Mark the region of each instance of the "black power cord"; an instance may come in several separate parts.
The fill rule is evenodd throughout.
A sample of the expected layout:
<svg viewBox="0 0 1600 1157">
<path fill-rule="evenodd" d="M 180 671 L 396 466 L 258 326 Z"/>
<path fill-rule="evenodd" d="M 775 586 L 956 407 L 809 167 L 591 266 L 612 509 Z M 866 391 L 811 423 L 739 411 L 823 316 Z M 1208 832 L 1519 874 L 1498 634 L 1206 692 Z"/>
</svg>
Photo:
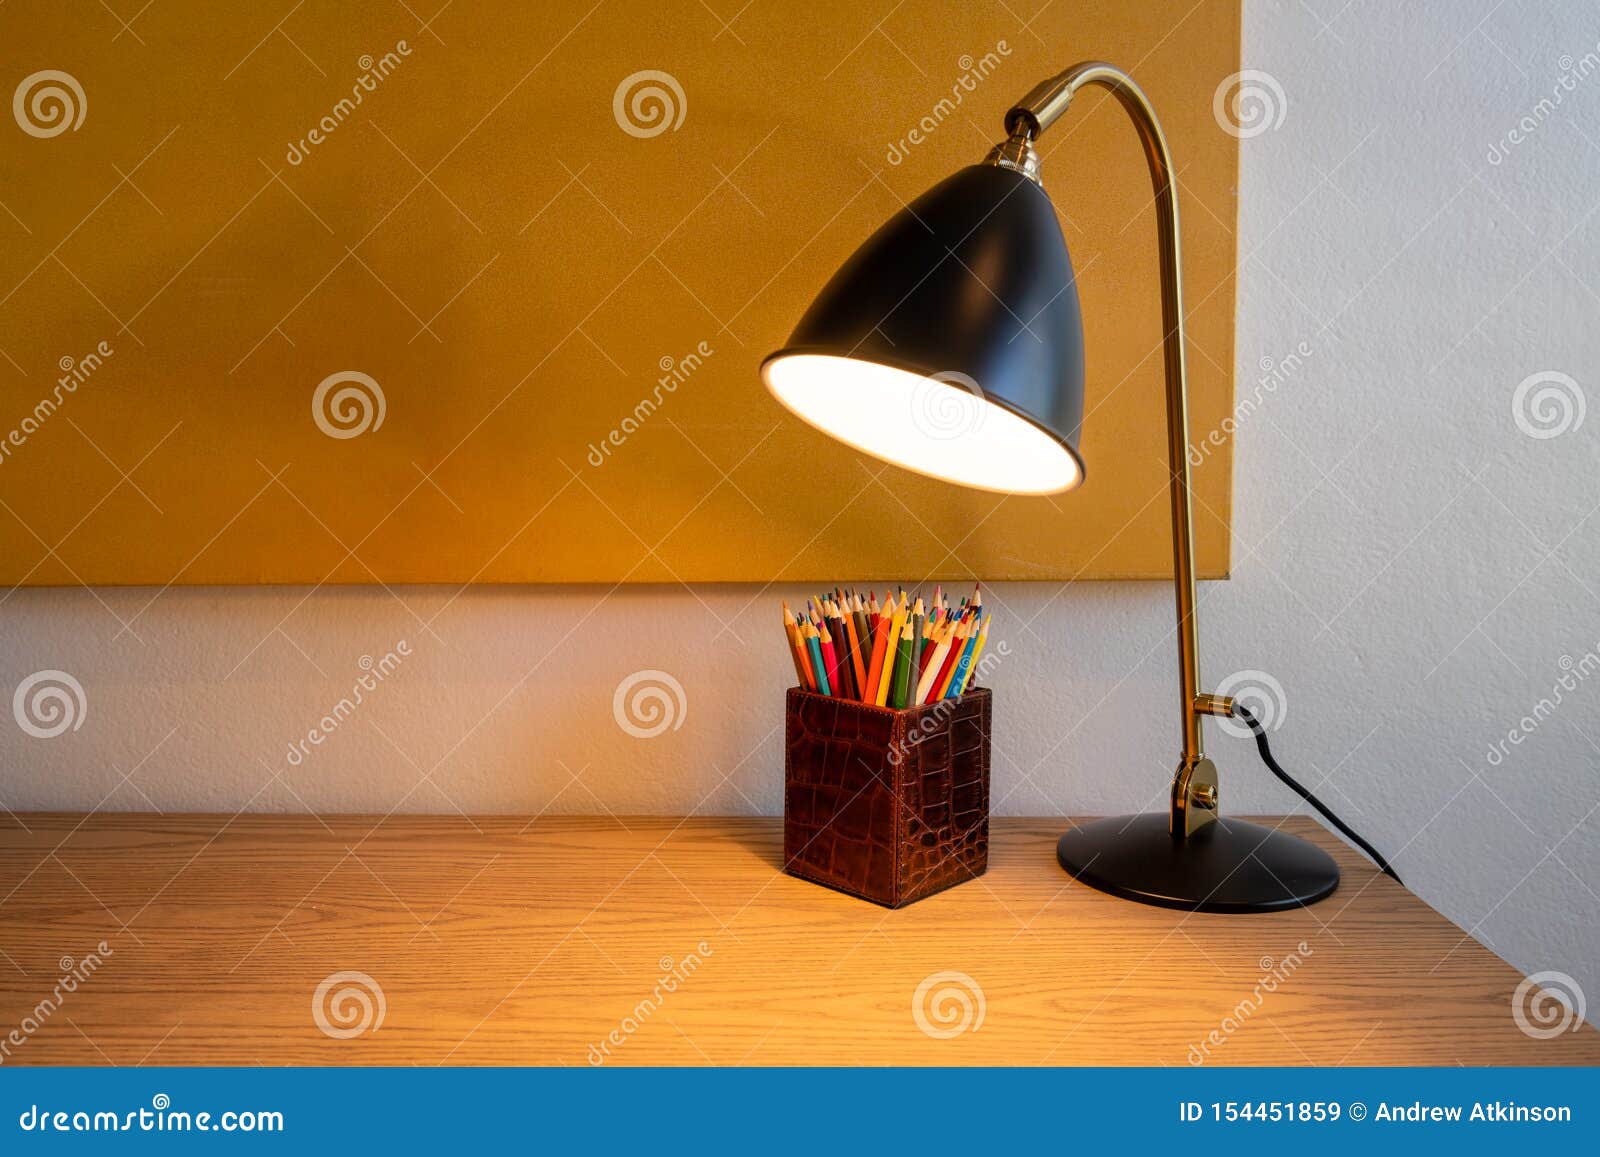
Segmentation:
<svg viewBox="0 0 1600 1157">
<path fill-rule="evenodd" d="M 1243 719 L 1252 731 L 1262 759 L 1271 772 L 1319 813 L 1335 828 L 1365 852 L 1387 876 L 1404 886 L 1400 878 L 1382 855 L 1367 841 L 1345 823 L 1310 791 L 1288 774 L 1277 762 L 1270 749 L 1265 729 L 1244 704 L 1234 702 L 1233 714 Z"/>
</svg>

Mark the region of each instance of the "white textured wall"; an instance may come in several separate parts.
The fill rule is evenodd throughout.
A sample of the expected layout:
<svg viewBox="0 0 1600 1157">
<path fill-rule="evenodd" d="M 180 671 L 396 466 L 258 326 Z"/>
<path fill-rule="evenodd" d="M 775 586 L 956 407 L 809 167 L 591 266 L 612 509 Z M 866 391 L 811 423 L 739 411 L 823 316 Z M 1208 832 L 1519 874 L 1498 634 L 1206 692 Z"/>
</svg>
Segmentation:
<svg viewBox="0 0 1600 1157">
<path fill-rule="evenodd" d="M 1253 393 L 1261 359 L 1312 351 L 1238 428 L 1234 580 L 1201 591 L 1206 682 L 1252 668 L 1269 672 L 1287 692 L 1280 755 L 1383 849 L 1422 897 L 1526 971 L 1561 969 L 1600 998 L 1600 676 L 1580 677 L 1600 643 L 1600 414 L 1557 437 L 1532 438 L 1514 421 L 1513 393 L 1530 374 L 1558 370 L 1592 391 L 1600 345 L 1600 71 L 1561 87 L 1560 76 L 1600 61 L 1600 21 L 1591 4 L 1482 1 L 1444 5 L 1247 2 L 1244 63 L 1277 79 L 1288 105 L 1281 125 L 1242 143 L 1238 368 L 1240 398 Z M 199 589 L 12 592 L 0 607 L 0 674 L 8 691 L 40 667 L 68 670 L 84 685 L 88 708 L 79 729 L 48 741 L 0 727 L 0 800 L 7 808 L 744 812 L 781 811 L 781 692 L 791 674 L 773 619 L 777 589 L 615 589 Z M 999 812 L 1086 814 L 1160 806 L 1176 747 L 1170 593 L 1156 585 L 1006 586 L 991 593 L 1013 653 L 996 672 L 995 802 Z M 613 688 L 638 668 L 665 668 L 684 686 L 682 727 L 650 740 L 626 735 L 612 719 Z M 382 656 L 404 638 L 412 652 L 351 719 L 297 767 L 286 764 L 287 747 L 351 688 L 361 655 Z M 1248 743 L 1211 731 L 1231 810 L 1285 812 L 1298 802 L 1266 777 Z M 1530 735 L 1491 760 L 1490 748 L 1527 714 Z M 1554 712 L 1532 718 L 1574 663 Z M 1526 115 L 1532 128 L 1507 149 L 1507 133 Z"/>
</svg>

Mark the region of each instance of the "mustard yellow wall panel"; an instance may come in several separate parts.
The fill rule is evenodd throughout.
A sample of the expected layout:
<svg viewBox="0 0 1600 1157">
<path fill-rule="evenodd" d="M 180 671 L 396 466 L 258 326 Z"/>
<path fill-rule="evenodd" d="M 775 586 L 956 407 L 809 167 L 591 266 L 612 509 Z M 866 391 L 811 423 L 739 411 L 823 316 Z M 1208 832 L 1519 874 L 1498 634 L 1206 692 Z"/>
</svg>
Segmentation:
<svg viewBox="0 0 1600 1157">
<path fill-rule="evenodd" d="M 1087 56 L 1129 67 L 1161 110 L 1182 187 L 1195 439 L 1221 427 L 1232 400 L 1237 142 L 1213 106 L 1238 63 L 1239 0 L 1077 4 L 691 0 L 468 3 L 439 0 L 273 0 L 261 3 L 11 0 L 0 7 L 4 110 L 0 121 L 0 583 L 23 584 L 612 581 L 1163 576 L 1169 569 L 1154 215 L 1140 146 L 1114 102 L 1091 95 L 1043 142 L 1044 170 L 1079 271 L 1088 347 L 1087 484 L 1065 497 L 1023 499 L 968 492 L 864 459 L 785 415 L 758 383 L 757 367 L 842 259 L 889 214 L 999 138 L 1004 110 L 1037 80 Z M 1231 457 L 1224 438 L 1195 471 L 1200 571 L 1216 577 L 1228 569 Z"/>
</svg>

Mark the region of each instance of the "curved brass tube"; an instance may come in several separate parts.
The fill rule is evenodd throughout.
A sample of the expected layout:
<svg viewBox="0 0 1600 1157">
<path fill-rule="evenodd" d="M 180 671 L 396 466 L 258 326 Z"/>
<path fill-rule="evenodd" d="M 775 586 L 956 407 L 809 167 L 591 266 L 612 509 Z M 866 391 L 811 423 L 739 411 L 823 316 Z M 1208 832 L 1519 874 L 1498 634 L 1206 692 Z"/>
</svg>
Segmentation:
<svg viewBox="0 0 1600 1157">
<path fill-rule="evenodd" d="M 1109 89 L 1133 121 L 1145 150 L 1155 196 L 1158 230 L 1167 419 L 1183 743 L 1182 755 L 1172 792 L 1172 832 L 1186 836 L 1217 817 L 1216 771 L 1204 755 L 1200 717 L 1214 712 L 1212 698 L 1199 693 L 1196 600 L 1193 555 L 1193 529 L 1188 441 L 1186 366 L 1179 219 L 1170 151 L 1154 110 L 1139 86 L 1124 71 L 1104 62 L 1084 62 L 1035 87 L 1007 114 L 1006 125 L 1013 138 L 996 153 L 1012 153 L 996 162 L 1027 171 L 1011 157 L 1029 154 L 1031 142 L 1065 113 L 1077 91 L 1089 84 Z"/>
</svg>

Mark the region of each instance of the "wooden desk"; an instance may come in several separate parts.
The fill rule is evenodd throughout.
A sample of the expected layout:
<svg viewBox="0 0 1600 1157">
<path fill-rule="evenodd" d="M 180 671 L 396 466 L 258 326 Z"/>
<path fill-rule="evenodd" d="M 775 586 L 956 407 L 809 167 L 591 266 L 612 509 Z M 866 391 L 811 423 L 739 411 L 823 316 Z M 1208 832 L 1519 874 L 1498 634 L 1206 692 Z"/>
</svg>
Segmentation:
<svg viewBox="0 0 1600 1157">
<path fill-rule="evenodd" d="M 1319 907 L 1273 916 L 1197 916 L 1122 903 L 1069 881 L 1052 859 L 1061 820 L 997 820 L 988 876 L 896 913 L 781 875 L 781 824 L 774 819 L 442 818 L 23 815 L 0 835 L 0 1036 L 37 1018 L 41 1001 L 104 940 L 112 953 L 3 1058 L 6 1064 L 589 1064 L 612 1032 L 608 1064 L 1187 1064 L 1199 1045 L 1219 1064 L 1600 1064 L 1600 1037 L 1591 1027 L 1543 1041 L 1524 1035 L 1511 1018 L 1518 973 L 1304 819 L 1286 825 L 1333 850 L 1346 874 L 1340 892 Z M 313 995 L 325 977 L 354 970 L 375 979 L 386 1003 L 381 1028 L 345 1039 L 328 1037 L 313 1018 Z M 942 1040 L 919 1029 L 912 998 L 925 977 L 950 970 L 970 975 L 983 992 L 982 1027 Z"/>
</svg>

